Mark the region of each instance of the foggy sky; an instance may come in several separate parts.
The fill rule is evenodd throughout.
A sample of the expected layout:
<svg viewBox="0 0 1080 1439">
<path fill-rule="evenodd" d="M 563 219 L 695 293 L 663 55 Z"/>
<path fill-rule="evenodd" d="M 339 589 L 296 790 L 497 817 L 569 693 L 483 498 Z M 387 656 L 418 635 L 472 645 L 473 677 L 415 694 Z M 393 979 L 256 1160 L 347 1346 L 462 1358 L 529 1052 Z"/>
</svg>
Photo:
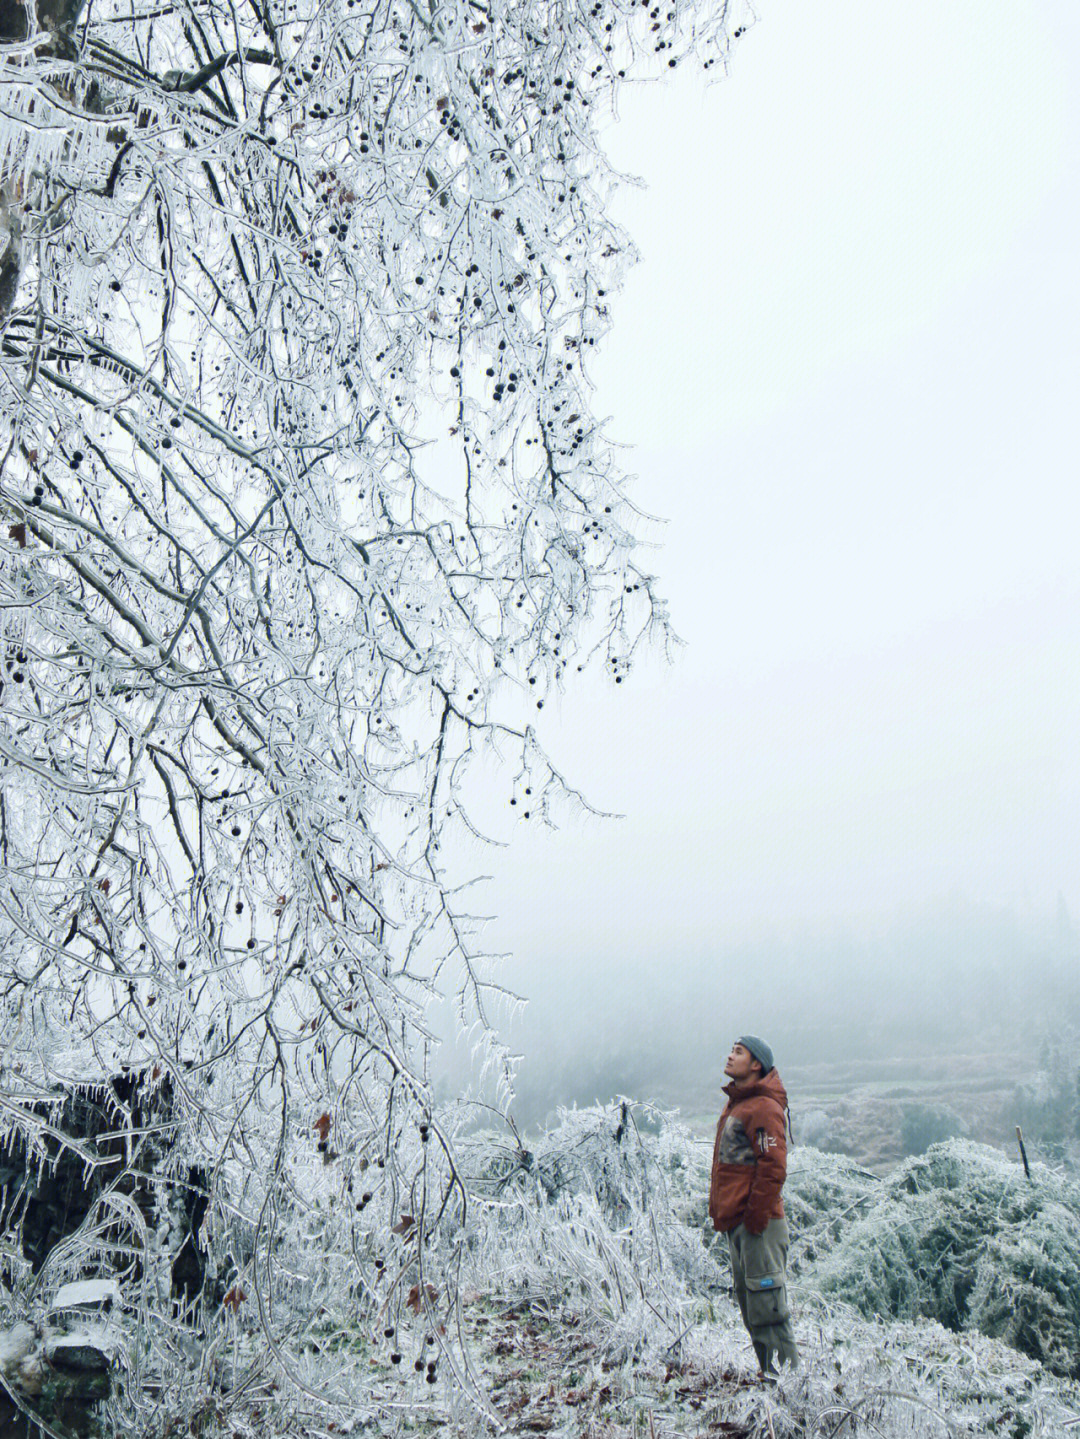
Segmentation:
<svg viewBox="0 0 1080 1439">
<path fill-rule="evenodd" d="M 1080 17 L 1066 0 L 949 0 L 932 10 L 762 0 L 759 23 L 738 44 L 728 79 L 707 89 L 688 73 L 627 98 L 610 146 L 618 165 L 645 178 L 647 190 L 625 192 L 618 207 L 643 256 L 620 299 L 596 374 L 610 433 L 625 442 L 637 502 L 665 519 L 652 560 L 685 645 L 674 665 L 644 664 L 618 690 L 598 680 L 579 685 L 545 715 L 548 752 L 597 804 L 626 818 L 575 823 L 556 834 L 499 820 L 510 849 L 468 857 L 494 877 L 485 894 L 491 947 L 514 952 L 504 977 L 534 999 L 531 1028 L 574 1022 L 606 985 L 653 1001 L 671 970 L 715 956 L 715 1002 L 738 945 L 853 928 L 921 911 L 945 897 L 1051 914 L 1059 896 L 1080 912 L 1080 732 L 1077 435 L 1080 208 Z"/>
</svg>

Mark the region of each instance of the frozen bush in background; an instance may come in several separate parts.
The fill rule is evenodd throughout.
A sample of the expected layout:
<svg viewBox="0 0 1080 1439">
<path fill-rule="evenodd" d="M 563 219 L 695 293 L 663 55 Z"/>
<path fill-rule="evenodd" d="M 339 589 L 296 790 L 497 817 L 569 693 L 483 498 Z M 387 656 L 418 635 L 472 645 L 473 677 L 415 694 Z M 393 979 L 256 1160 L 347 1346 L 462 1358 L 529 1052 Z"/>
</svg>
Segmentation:
<svg viewBox="0 0 1080 1439">
<path fill-rule="evenodd" d="M 878 1192 L 881 1181 L 879 1176 L 861 1167 L 858 1162 L 844 1155 L 823 1152 L 801 1144 L 790 1147 L 788 1159 L 788 1174 L 784 1189 L 784 1203 L 795 1248 L 805 1257 L 814 1257 L 815 1245 L 833 1240 L 850 1224 L 862 1204 Z"/>
<path fill-rule="evenodd" d="M 903 1153 L 907 1156 L 922 1154 L 933 1145 L 955 1137 L 966 1137 L 967 1127 L 961 1116 L 948 1106 L 920 1103 L 912 1103 L 904 1106 L 901 1122 L 900 1142 Z"/>
<path fill-rule="evenodd" d="M 812 1109 L 798 1117 L 798 1142 L 802 1145 L 825 1151 L 833 1149 L 836 1138 L 836 1121 L 822 1109 Z"/>
</svg>

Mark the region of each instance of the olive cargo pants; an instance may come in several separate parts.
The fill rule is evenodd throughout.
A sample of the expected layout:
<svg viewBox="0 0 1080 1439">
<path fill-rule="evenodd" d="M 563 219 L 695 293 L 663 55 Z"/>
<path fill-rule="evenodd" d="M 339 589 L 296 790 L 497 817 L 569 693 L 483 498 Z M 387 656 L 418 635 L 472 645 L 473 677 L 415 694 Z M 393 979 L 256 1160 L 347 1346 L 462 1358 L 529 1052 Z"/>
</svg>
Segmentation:
<svg viewBox="0 0 1080 1439">
<path fill-rule="evenodd" d="M 751 1234 L 741 1223 L 728 1233 L 728 1239 L 735 1295 L 763 1373 L 775 1373 L 776 1363 L 798 1367 L 798 1354 L 791 1322 L 787 1288 L 786 1266 L 789 1238 L 786 1219 L 772 1218 L 761 1235 Z"/>
</svg>

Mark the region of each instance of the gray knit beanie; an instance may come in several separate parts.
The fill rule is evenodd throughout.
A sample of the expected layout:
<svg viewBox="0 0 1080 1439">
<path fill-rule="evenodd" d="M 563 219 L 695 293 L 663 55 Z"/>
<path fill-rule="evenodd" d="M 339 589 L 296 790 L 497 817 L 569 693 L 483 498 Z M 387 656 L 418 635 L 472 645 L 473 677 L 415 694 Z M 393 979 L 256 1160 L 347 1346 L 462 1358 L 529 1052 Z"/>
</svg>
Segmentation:
<svg viewBox="0 0 1080 1439">
<path fill-rule="evenodd" d="M 744 1035 L 739 1038 L 738 1042 L 746 1048 L 761 1064 L 763 1076 L 774 1068 L 773 1054 L 769 1045 L 762 1039 L 749 1035 Z"/>
</svg>

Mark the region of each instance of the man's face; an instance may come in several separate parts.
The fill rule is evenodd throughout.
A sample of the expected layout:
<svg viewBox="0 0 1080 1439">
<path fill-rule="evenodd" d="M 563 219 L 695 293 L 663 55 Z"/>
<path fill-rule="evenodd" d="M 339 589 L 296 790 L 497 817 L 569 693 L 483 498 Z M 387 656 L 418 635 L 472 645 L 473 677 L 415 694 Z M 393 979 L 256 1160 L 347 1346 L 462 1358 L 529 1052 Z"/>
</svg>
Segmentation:
<svg viewBox="0 0 1080 1439">
<path fill-rule="evenodd" d="M 759 1075 L 761 1071 L 761 1065 L 744 1045 L 736 1043 L 732 1048 L 725 1066 L 725 1074 L 737 1083 L 745 1083 Z"/>
</svg>

